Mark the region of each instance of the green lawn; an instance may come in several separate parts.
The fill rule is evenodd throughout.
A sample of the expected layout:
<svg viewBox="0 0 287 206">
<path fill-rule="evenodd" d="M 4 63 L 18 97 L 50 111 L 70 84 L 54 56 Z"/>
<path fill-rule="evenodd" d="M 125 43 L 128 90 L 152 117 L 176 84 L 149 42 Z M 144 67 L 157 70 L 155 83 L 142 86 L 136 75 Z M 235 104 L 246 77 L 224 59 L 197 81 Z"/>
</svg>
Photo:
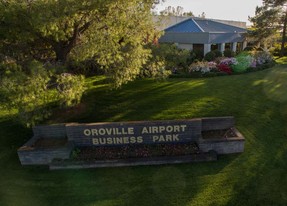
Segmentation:
<svg viewBox="0 0 287 206">
<path fill-rule="evenodd" d="M 215 162 L 162 166 L 147 166 L 116 168 L 56 171 L 50 171 L 45 167 L 34 166 L 22 167 L 18 161 L 16 149 L 31 137 L 31 131 L 13 122 L 6 111 L 0 111 L 0 206 L 45 205 L 85 206 L 100 205 L 181 205 L 203 206 L 212 205 L 287 205 L 287 67 L 280 65 L 273 69 L 240 75 L 209 78 L 205 79 L 172 79 L 162 82 L 158 82 L 150 80 L 139 80 L 124 86 L 121 90 L 109 90 L 104 78 L 100 77 L 88 79 L 89 91 L 84 97 L 82 106 L 76 111 L 57 112 L 48 123 L 77 121 L 81 122 L 116 121 L 175 119 L 182 119 L 199 117 L 235 115 L 237 129 L 246 137 L 245 153 L 237 155 L 219 156 L 219 160 Z"/>
</svg>

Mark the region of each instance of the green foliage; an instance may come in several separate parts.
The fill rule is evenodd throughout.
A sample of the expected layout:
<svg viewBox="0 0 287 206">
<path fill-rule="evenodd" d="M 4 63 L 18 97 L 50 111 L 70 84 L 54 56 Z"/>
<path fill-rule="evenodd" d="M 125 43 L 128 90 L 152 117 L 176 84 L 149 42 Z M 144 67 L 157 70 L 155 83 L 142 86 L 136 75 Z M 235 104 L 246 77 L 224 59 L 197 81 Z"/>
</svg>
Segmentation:
<svg viewBox="0 0 287 206">
<path fill-rule="evenodd" d="M 71 159 L 76 159 L 79 155 L 81 151 L 79 148 L 76 148 L 72 150 L 71 155 Z"/>
<path fill-rule="evenodd" d="M 271 0 L 264 1 L 262 6 L 256 8 L 254 17 L 249 17 L 249 19 L 253 24 L 250 30 L 248 35 L 252 40 L 255 45 L 260 45 L 265 47 L 263 48 L 270 48 L 280 38 L 279 34 L 283 31 L 284 34 L 286 30 L 286 21 L 287 23 L 286 14 L 286 10 L 283 5 L 282 2 L 278 4 Z M 281 38 L 281 42 L 285 42 L 285 37 Z"/>
<path fill-rule="evenodd" d="M 225 49 L 223 53 L 224 57 L 226 57 L 230 58 L 235 56 L 235 52 L 229 49 L 226 49 L 226 51 Z"/>
<path fill-rule="evenodd" d="M 156 1 L 152 0 L 141 1 L 139 0 L 126 1 L 122 0 L 104 0 L 88 1 L 68 0 L 60 1 L 48 0 L 26 1 L 11 1 L 0 2 L 0 37 L 3 43 L 0 48 L 6 55 L 11 56 L 15 59 L 24 60 L 28 58 L 35 58 L 41 60 L 55 60 L 64 63 L 70 59 L 83 61 L 92 58 L 105 70 L 114 82 L 114 87 L 118 87 L 127 82 L 136 78 L 143 64 L 145 64 L 150 54 L 150 49 L 144 47 L 159 37 L 160 33 L 154 29 L 155 25 L 152 19 L 150 10 Z M 15 57 L 14 48 L 18 48 L 19 52 Z"/>
<path fill-rule="evenodd" d="M 212 51 L 216 54 L 215 55 L 216 58 L 221 57 L 223 56 L 222 52 L 218 50 L 216 50 Z"/>
<path fill-rule="evenodd" d="M 246 52 L 244 52 L 240 53 L 240 54 L 236 56 L 236 59 L 237 63 L 231 66 L 232 70 L 237 73 L 244 72 L 249 68 L 252 63 L 253 60 L 254 62 L 254 59 L 250 54 Z"/>
<path fill-rule="evenodd" d="M 85 80 L 84 76 L 80 75 L 76 76 L 68 73 L 63 73 L 63 74 L 57 76 L 57 89 L 59 93 L 59 100 L 61 105 L 67 107 L 75 106 L 75 105 L 79 104 L 82 96 L 86 88 L 85 89 L 84 83 L 85 85 Z"/>
<path fill-rule="evenodd" d="M 18 113 L 17 118 L 21 123 L 29 127 L 34 125 L 48 118 L 51 114 L 52 109 L 59 103 L 63 106 L 69 107 L 77 104 L 80 102 L 82 95 L 85 90 L 84 83 L 84 76 L 77 76 L 64 73 L 64 74 L 56 76 L 43 67 L 41 63 L 33 61 L 27 66 L 30 73 L 23 72 L 20 66 L 17 66 L 18 70 L 11 72 L 13 71 L 7 69 L 5 74 L 3 74 L 0 83 L 0 102 L 3 107 L 9 110 L 13 110 L 16 109 Z M 58 89 L 53 85 L 57 84 L 57 88 Z"/>
<path fill-rule="evenodd" d="M 75 61 L 77 60 L 68 61 L 66 65 L 66 68 L 69 68 L 69 72 L 76 74 L 82 74 L 86 76 L 101 75 L 105 74 L 105 72 L 101 65 L 98 64 L 96 60 L 97 59 L 92 58 L 81 61 Z"/>
<path fill-rule="evenodd" d="M 216 57 L 216 56 L 215 52 L 211 51 L 207 53 L 206 53 L 204 57 L 205 60 L 208 61 L 214 61 Z"/>
<path fill-rule="evenodd" d="M 171 73 L 171 71 L 165 69 L 165 63 L 163 60 L 159 59 L 161 57 L 153 57 L 153 59 L 149 61 L 146 65 L 143 66 L 143 69 L 141 69 L 140 74 L 139 76 L 142 78 L 146 77 L 150 78 L 159 79 L 166 79 Z"/>
<path fill-rule="evenodd" d="M 251 51 L 255 50 L 255 48 L 251 46 L 248 46 L 244 48 L 244 51 Z"/>
<path fill-rule="evenodd" d="M 153 57 L 152 57 L 151 61 L 156 61 L 160 60 L 164 62 L 165 68 L 166 69 L 171 71 L 176 70 L 187 70 L 189 65 L 190 55 L 190 50 L 180 49 L 174 44 L 160 44 L 158 47 L 152 46 L 152 53 Z"/>
<path fill-rule="evenodd" d="M 57 100 L 53 92 L 48 92 L 48 88 L 47 86 L 50 80 L 50 75 L 41 65 L 37 63 L 30 64 L 31 76 L 21 71 L 14 72 L 14 73 L 3 77 L 1 80 L 0 90 L 1 98 L 1 102 L 4 107 L 10 110 L 17 108 L 19 116 L 19 120 L 28 127 L 33 125 L 37 122 L 41 121 L 46 118 L 51 114 L 50 109 L 46 106 L 54 100 Z"/>
<path fill-rule="evenodd" d="M 287 45 L 285 42 L 284 48 L 282 51 L 281 46 L 278 42 L 276 43 L 275 43 L 271 49 L 268 50 L 275 56 L 281 56 L 279 55 L 287 56 Z"/>
<path fill-rule="evenodd" d="M 13 74 L 13 73 L 21 70 L 21 66 L 18 65 L 13 59 L 5 58 L 1 59 L 0 57 L 0 76 L 1 78 L 5 76 Z"/>
<path fill-rule="evenodd" d="M 201 49 L 193 49 L 195 50 L 191 51 L 191 54 L 195 54 L 196 59 L 194 60 L 198 60 L 201 61 L 204 57 L 204 51 Z"/>
<path fill-rule="evenodd" d="M 148 57 L 150 56 L 150 52 L 149 50 L 142 47 L 135 47 L 131 45 L 127 45 L 123 50 L 120 55 L 116 57 L 119 58 L 112 63 L 109 63 L 109 66 L 106 65 L 105 68 L 106 74 L 111 78 L 113 87 L 117 88 L 121 86 L 121 85 L 133 80 L 138 76 L 143 65 L 148 61 Z"/>
<path fill-rule="evenodd" d="M 259 7 L 257 7 L 255 12 L 255 16 L 248 19 L 253 23 L 253 25 L 249 33 L 249 37 L 250 35 L 252 39 L 254 39 L 256 44 L 263 44 L 261 45 L 273 43 L 272 42 L 277 32 L 280 27 L 281 15 L 280 9 L 277 7 L 269 7 L 269 5 L 264 4 L 263 6 Z"/>
</svg>

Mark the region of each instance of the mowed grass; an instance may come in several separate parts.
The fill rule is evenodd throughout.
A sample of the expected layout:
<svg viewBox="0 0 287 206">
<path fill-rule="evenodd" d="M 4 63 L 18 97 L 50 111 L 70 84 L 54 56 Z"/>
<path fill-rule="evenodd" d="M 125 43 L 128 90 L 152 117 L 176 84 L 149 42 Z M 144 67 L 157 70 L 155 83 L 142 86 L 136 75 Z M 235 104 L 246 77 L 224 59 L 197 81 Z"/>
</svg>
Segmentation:
<svg viewBox="0 0 287 206">
<path fill-rule="evenodd" d="M 236 126 L 246 138 L 244 153 L 224 156 L 220 156 L 217 162 L 156 166 L 147 166 L 76 170 L 49 171 L 47 167 L 39 166 L 24 167 L 20 165 L 16 152 L 17 148 L 26 142 L 32 135 L 31 130 L 22 127 L 11 120 L 11 115 L 1 109 L 0 118 L 0 206 L 45 205 L 85 206 L 100 205 L 178 205 L 182 206 L 213 205 L 287 205 L 287 68 L 283 65 L 268 70 L 240 75 L 209 78 L 205 79 L 172 79 L 162 82 L 150 80 L 138 80 L 122 87 L 118 90 L 110 90 L 103 77 L 96 77 L 88 79 L 87 84 L 89 89 L 83 99 L 83 104 L 78 111 L 57 112 L 48 123 L 67 122 L 88 122 L 181 119 L 212 116 L 234 116 L 236 120 Z"/>
</svg>

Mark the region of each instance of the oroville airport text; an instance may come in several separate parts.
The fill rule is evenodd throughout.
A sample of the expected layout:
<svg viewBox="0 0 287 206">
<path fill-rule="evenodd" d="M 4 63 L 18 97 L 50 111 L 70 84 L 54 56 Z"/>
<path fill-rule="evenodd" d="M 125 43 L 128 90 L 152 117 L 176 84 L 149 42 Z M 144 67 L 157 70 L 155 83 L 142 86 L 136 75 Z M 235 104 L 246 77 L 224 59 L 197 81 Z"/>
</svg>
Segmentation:
<svg viewBox="0 0 287 206">
<path fill-rule="evenodd" d="M 91 137 L 92 139 L 93 145 L 107 145 L 128 144 L 139 144 L 149 142 L 149 143 L 172 142 L 176 142 L 180 141 L 180 134 L 184 133 L 187 129 L 187 125 L 183 124 L 178 125 L 156 126 L 133 127 L 109 127 L 85 129 L 83 130 L 83 134 L 87 137 Z"/>
</svg>

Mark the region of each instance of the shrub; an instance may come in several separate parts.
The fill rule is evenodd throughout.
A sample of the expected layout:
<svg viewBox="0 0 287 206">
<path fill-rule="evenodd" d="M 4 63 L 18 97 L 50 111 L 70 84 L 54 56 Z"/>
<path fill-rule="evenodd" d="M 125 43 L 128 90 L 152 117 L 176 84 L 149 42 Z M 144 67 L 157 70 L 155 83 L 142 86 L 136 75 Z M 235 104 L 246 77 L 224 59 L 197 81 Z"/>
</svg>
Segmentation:
<svg viewBox="0 0 287 206">
<path fill-rule="evenodd" d="M 194 49 L 192 52 L 196 54 L 196 59 L 199 61 L 203 60 L 204 56 L 204 51 L 201 49 Z"/>
<path fill-rule="evenodd" d="M 63 73 L 63 74 L 57 76 L 57 85 L 58 83 L 57 89 L 59 93 L 59 97 L 60 103 L 62 106 L 69 107 L 74 106 L 80 103 L 81 98 L 86 88 L 85 89 L 84 83 L 85 85 L 85 80 L 84 76 L 80 75 L 74 75 L 67 73 Z"/>
<path fill-rule="evenodd" d="M 199 72 L 203 74 L 208 73 L 212 71 L 216 71 L 217 69 L 217 64 L 214 62 L 210 62 L 202 61 L 200 62 L 196 62 L 190 65 L 189 72 L 191 73 L 195 72 Z"/>
<path fill-rule="evenodd" d="M 218 70 L 225 73 L 230 74 L 228 75 L 232 74 L 232 70 L 230 66 L 224 64 L 220 64 L 219 66 L 218 64 Z"/>
<path fill-rule="evenodd" d="M 255 48 L 251 46 L 246 46 L 248 47 L 245 47 L 243 51 L 253 51 Z"/>
<path fill-rule="evenodd" d="M 230 58 L 224 58 L 220 60 L 219 65 L 223 64 L 226 65 L 230 66 L 231 65 L 235 65 L 239 63 L 237 62 L 236 58 L 232 57 Z"/>
<path fill-rule="evenodd" d="M 216 58 L 221 57 L 223 56 L 221 55 L 223 55 L 221 51 L 217 50 L 212 51 L 214 52 Z"/>
<path fill-rule="evenodd" d="M 0 84 L 0 88 L 1 102 L 4 107 L 10 110 L 17 109 L 18 113 L 17 119 L 23 124 L 29 127 L 45 119 L 51 114 L 50 109 L 47 105 L 57 99 L 53 92 L 49 92 L 47 85 L 50 81 L 50 75 L 43 67 L 40 63 L 35 62 L 30 65 L 31 74 L 29 75 L 21 71 L 13 72 L 13 75 L 8 75 L 2 78 Z"/>
<path fill-rule="evenodd" d="M 265 51 L 255 51 L 257 52 L 253 52 L 252 55 L 253 55 L 255 59 L 257 64 L 260 65 L 267 63 L 269 63 L 274 61 L 272 56 L 269 52 Z"/>
<path fill-rule="evenodd" d="M 256 64 L 253 63 L 255 63 L 254 59 L 250 54 L 246 52 L 243 52 L 237 56 L 236 57 L 237 64 L 232 65 L 231 67 L 234 72 L 238 72 L 237 73 L 246 71 L 248 67 L 252 67 L 250 66 L 256 67 Z"/>
<path fill-rule="evenodd" d="M 41 63 L 34 61 L 27 66 L 29 72 L 17 71 L 4 75 L 0 80 L 0 97 L 1 105 L 10 110 L 15 110 L 18 112 L 16 116 L 21 123 L 29 127 L 38 123 L 49 117 L 53 108 L 60 102 L 63 106 L 70 106 L 79 103 L 79 102 L 84 91 L 84 77 L 67 74 L 58 76 L 57 82 L 58 84 L 56 90 L 55 81 L 55 75 L 43 67 Z"/>
<path fill-rule="evenodd" d="M 224 50 L 224 53 L 223 53 L 225 57 L 226 57 L 230 58 L 235 56 L 235 52 L 229 49 Z"/>
<path fill-rule="evenodd" d="M 198 53 L 192 50 L 191 52 L 190 50 L 190 54 L 187 60 L 187 64 L 189 65 L 193 63 L 195 61 L 201 58 L 198 56 L 200 55 L 196 54 Z"/>
<path fill-rule="evenodd" d="M 165 63 L 164 61 L 157 58 L 154 59 L 156 60 L 150 61 L 141 69 L 139 76 L 141 78 L 149 78 L 162 79 L 166 79 L 171 73 L 171 71 L 165 69 Z M 173 72 L 175 73 L 176 69 L 174 68 Z"/>
<path fill-rule="evenodd" d="M 204 57 L 205 60 L 208 61 L 214 61 L 216 57 L 216 55 L 213 51 L 209 51 L 211 52 L 206 53 Z"/>
<path fill-rule="evenodd" d="M 201 62 L 196 62 L 190 65 L 189 72 L 198 72 L 205 73 L 210 72 L 210 68 L 209 67 L 208 62 L 204 61 L 199 61 Z"/>
<path fill-rule="evenodd" d="M 188 63 L 190 60 L 190 50 L 180 49 L 174 44 L 161 44 L 158 46 L 151 46 L 152 52 L 152 58 L 150 58 L 150 62 L 158 61 L 159 59 L 164 62 L 165 68 L 166 69 L 171 71 L 175 68 L 184 70 L 189 68 L 188 67 Z"/>
</svg>

